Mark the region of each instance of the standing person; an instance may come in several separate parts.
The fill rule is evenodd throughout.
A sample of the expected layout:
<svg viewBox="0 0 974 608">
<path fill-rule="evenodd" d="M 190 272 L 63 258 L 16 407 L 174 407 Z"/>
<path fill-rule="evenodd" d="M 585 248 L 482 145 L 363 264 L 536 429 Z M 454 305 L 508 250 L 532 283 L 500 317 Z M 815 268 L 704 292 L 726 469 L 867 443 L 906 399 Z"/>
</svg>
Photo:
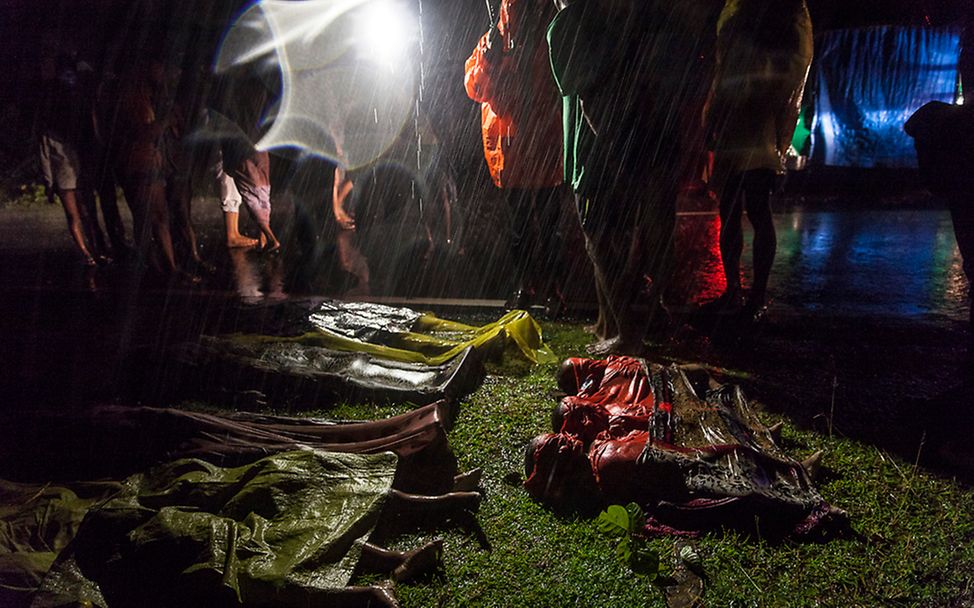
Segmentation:
<svg viewBox="0 0 974 608">
<path fill-rule="evenodd" d="M 720 199 L 720 248 L 727 289 L 719 298 L 705 307 L 714 310 L 740 310 L 742 297 L 740 264 L 743 248 L 742 215 L 744 210 L 754 229 L 753 250 L 753 280 L 743 311 L 749 318 L 757 314 L 765 307 L 768 282 L 776 251 L 776 239 L 770 201 L 776 175 L 784 172 L 784 160 L 796 127 L 805 83 L 813 53 L 812 25 L 805 0 L 727 0 L 717 25 L 717 65 L 708 117 L 714 152 L 714 179 Z"/>
<path fill-rule="evenodd" d="M 113 103 L 117 98 L 118 81 L 115 75 L 103 70 L 99 79 L 93 72 L 84 72 L 85 94 L 90 104 L 90 115 L 87 121 L 86 146 L 89 158 L 87 162 L 93 179 L 93 189 L 97 194 L 102 216 L 115 259 L 130 258 L 132 251 L 125 239 L 125 227 L 119 211 L 115 175 L 110 148 L 114 126 Z"/>
<path fill-rule="evenodd" d="M 907 134 L 913 137 L 919 164 L 920 174 L 929 190 L 947 203 L 951 215 L 954 232 L 961 256 L 963 269 L 970 285 L 974 280 L 974 103 L 965 101 L 962 106 L 935 101 L 925 104 L 910 117 L 904 127 Z M 974 325 L 974 308 L 968 313 Z"/>
<path fill-rule="evenodd" d="M 166 84 L 166 66 L 163 58 L 157 56 L 145 59 L 141 64 L 135 77 L 126 83 L 119 94 L 117 114 L 117 150 L 113 151 L 116 170 L 133 217 L 133 234 L 139 256 L 142 261 L 152 252 L 152 236 L 162 256 L 161 260 L 153 258 L 153 262 L 162 264 L 160 270 L 174 276 L 183 274 L 177 266 L 173 246 L 166 192 L 165 170 L 161 140 L 171 121 L 171 100 Z M 192 283 L 199 279 L 192 275 L 185 275 Z"/>
<path fill-rule="evenodd" d="M 239 228 L 239 210 L 242 203 L 242 198 L 233 179 L 224 171 L 222 150 L 217 149 L 217 160 L 212 170 L 215 175 L 221 204 L 221 208 L 224 214 L 224 222 L 227 247 L 231 249 L 255 247 L 259 244 L 258 240 L 241 234 Z"/>
<path fill-rule="evenodd" d="M 65 213 L 72 240 L 85 265 L 94 267 L 100 261 L 105 262 L 110 261 L 99 252 L 105 243 L 98 227 L 91 191 L 92 184 L 85 164 L 84 133 L 87 118 L 77 68 L 77 61 L 71 54 L 63 53 L 57 57 L 54 79 L 48 84 L 40 145 L 40 160 L 46 188 L 52 200 L 55 193 L 60 200 Z"/>
<path fill-rule="evenodd" d="M 633 2 L 629 0 L 577 0 L 563 5 L 548 31 L 551 65 L 559 89 L 564 96 L 565 175 L 575 189 L 578 214 L 595 274 L 600 313 L 594 330 L 599 341 L 590 347 L 592 354 L 635 353 L 643 348 L 642 340 L 653 321 L 666 317 L 661 300 L 672 271 L 672 250 L 678 190 L 701 154 L 703 141 L 700 117 L 709 84 L 707 63 L 708 29 L 718 11 L 710 2 Z M 642 295 L 649 309 L 645 314 L 636 308 Z"/>
<path fill-rule="evenodd" d="M 509 307 L 522 308 L 536 301 L 551 300 L 550 304 L 561 306 L 561 289 L 553 279 L 562 247 L 558 233 L 563 177 L 559 94 L 552 79 L 545 38 L 545 30 L 557 11 L 547 0 L 502 0 L 498 22 L 482 37 L 465 65 L 465 88 L 469 97 L 482 104 L 482 125 L 484 153 L 494 185 L 505 190 L 512 213 L 511 251 L 515 266 Z"/>
<path fill-rule="evenodd" d="M 236 125 L 236 133 L 224 140 L 222 147 L 222 167 L 227 176 L 231 176 L 241 199 L 260 229 L 259 246 L 263 252 L 277 252 L 280 248 L 280 243 L 270 226 L 271 202 L 270 160 L 267 152 L 257 150 L 255 146 L 269 92 L 263 82 L 257 77 L 240 76 L 241 80 L 232 82 L 223 93 L 227 98 L 226 106 L 227 114 Z M 227 218 L 228 223 L 239 218 Z M 231 234 L 228 227 L 228 239 Z"/>
</svg>

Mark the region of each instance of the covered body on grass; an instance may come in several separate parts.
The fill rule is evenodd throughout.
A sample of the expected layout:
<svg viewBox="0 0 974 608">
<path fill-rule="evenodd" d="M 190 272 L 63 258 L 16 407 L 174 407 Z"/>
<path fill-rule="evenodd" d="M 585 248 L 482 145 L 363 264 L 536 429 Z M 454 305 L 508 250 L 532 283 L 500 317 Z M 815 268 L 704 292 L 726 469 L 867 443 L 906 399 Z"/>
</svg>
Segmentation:
<svg viewBox="0 0 974 608">
<path fill-rule="evenodd" d="M 437 493 L 449 491 L 457 464 L 449 448 L 446 432 L 451 410 L 445 402 L 437 402 L 391 418 L 373 421 L 340 423 L 317 419 L 237 413 L 218 414 L 171 408 L 100 406 L 81 413 L 19 413 L 7 421 L 20 430 L 0 446 L 0 477 L 60 482 L 81 479 L 120 478 L 178 458 L 199 458 L 219 466 L 239 466 L 274 453 L 302 449 L 371 454 L 390 450 L 402 459 L 396 487 L 403 490 Z"/>
<path fill-rule="evenodd" d="M 540 325 L 524 311 L 511 311 L 493 323 L 477 327 L 444 319 L 410 309 L 370 303 L 320 300 L 301 302 L 288 302 L 241 311 L 236 325 L 224 334 L 202 337 L 198 342 L 180 344 L 167 351 L 161 359 L 145 367 L 153 376 L 132 384 L 139 398 L 165 402 L 175 396 L 198 398 L 200 393 L 223 402 L 230 396 L 240 406 L 241 391 L 264 402 L 310 408 L 328 406 L 343 400 L 372 400 L 427 404 L 443 398 L 456 399 L 474 390 L 484 376 L 483 362 L 496 362 L 502 365 L 530 365 L 555 358 L 542 340 Z M 171 395 L 173 391 L 191 394 Z"/>
<path fill-rule="evenodd" d="M 6 514 L 3 549 L 6 559 L 33 566 L 14 589 L 6 575 L 0 585 L 4 605 L 54 606 L 74 602 L 95 606 L 232 605 L 304 605 L 315 600 L 334 602 L 348 583 L 391 488 L 398 460 L 391 452 L 372 455 L 328 453 L 305 450 L 277 454 L 238 468 L 221 468 L 198 459 L 177 460 L 113 484 L 102 484 L 102 493 L 83 498 L 69 489 L 40 488 L 4 483 L 4 494 L 34 495 Z M 45 563 L 31 559 L 38 551 L 48 558 L 54 551 L 58 555 L 45 573 Z M 31 590 L 31 579 L 40 586 Z"/>
<path fill-rule="evenodd" d="M 647 508 L 647 533 L 693 534 L 721 527 L 757 530 L 764 535 L 804 536 L 829 529 L 831 523 L 844 521 L 846 513 L 829 505 L 816 490 L 805 468 L 778 448 L 771 433 L 755 417 L 738 386 L 719 386 L 707 376 L 693 380 L 678 366 L 664 367 L 630 357 L 611 357 L 607 360 L 570 359 L 563 365 L 559 385 L 568 393 L 553 413 L 553 433 L 537 437 L 525 448 L 526 489 L 538 500 L 555 503 L 598 500 L 619 503 L 634 501 Z"/>
</svg>

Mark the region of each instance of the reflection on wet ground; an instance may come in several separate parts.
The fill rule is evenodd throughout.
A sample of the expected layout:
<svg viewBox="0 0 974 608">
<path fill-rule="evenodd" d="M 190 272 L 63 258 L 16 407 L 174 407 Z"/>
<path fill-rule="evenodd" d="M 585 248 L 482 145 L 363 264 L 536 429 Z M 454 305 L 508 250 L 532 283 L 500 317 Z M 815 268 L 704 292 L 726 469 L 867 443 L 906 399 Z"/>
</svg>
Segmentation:
<svg viewBox="0 0 974 608">
<path fill-rule="evenodd" d="M 947 211 L 936 209 L 901 209 L 834 211 L 794 208 L 775 216 L 778 233 L 778 255 L 771 275 L 772 312 L 788 315 L 808 312 L 849 316 L 870 315 L 904 317 L 933 315 L 955 320 L 965 319 L 967 288 Z M 280 255 L 264 255 L 254 250 L 223 248 L 217 215 L 203 213 L 199 221 L 204 256 L 217 267 L 216 273 L 205 277 L 203 291 L 235 294 L 248 302 L 286 297 L 286 291 L 295 295 L 352 296 L 367 293 L 361 282 L 363 259 L 354 256 L 350 233 L 341 234 L 344 240 L 322 246 L 311 263 L 287 250 Z M 88 270 L 73 259 L 61 219 L 50 210 L 12 219 L 0 211 L 0 278 L 7 289 L 35 291 L 126 291 L 140 278 L 125 264 Z M 678 237 L 681 282 L 676 298 L 691 305 L 717 296 L 724 287 L 718 244 L 719 219 L 711 212 L 694 212 L 681 215 Z M 455 270 L 438 293 L 412 294 L 422 301 L 424 296 L 454 298 L 474 297 L 501 300 L 508 294 L 485 285 L 503 285 L 503 278 L 489 277 L 504 273 L 503 265 L 482 260 L 480 273 L 475 260 L 453 261 Z M 591 302 L 583 251 L 572 251 L 575 262 L 567 273 L 574 288 L 569 297 L 584 310 L 590 310 Z M 144 289 L 169 291 L 191 288 L 149 276 L 138 282 Z M 745 221 L 744 273 L 750 268 L 750 229 Z M 449 260 L 440 267 L 449 274 Z"/>
<path fill-rule="evenodd" d="M 949 216 L 945 210 L 929 209 L 822 211 L 797 208 L 775 215 L 778 241 L 778 252 L 770 280 L 773 301 L 771 311 L 783 314 L 817 312 L 848 316 L 874 315 L 895 316 L 939 315 L 958 320 L 966 318 L 967 287 Z M 679 234 L 684 246 L 684 267 L 693 277 L 685 295 L 692 302 L 705 301 L 719 295 L 726 283 L 721 269 L 718 240 L 719 219 L 711 214 L 683 215 Z M 750 228 L 745 221 L 744 269 L 750 269 Z"/>
<path fill-rule="evenodd" d="M 958 434 L 974 423 L 974 390 L 971 386 L 971 335 L 966 322 L 965 283 L 947 211 L 933 209 L 831 210 L 794 208 L 777 215 L 779 250 L 771 281 L 773 302 L 763 322 L 740 332 L 720 326 L 709 336 L 680 329 L 672 341 L 656 344 L 654 354 L 709 364 L 727 370 L 775 415 L 784 415 L 799 425 L 869 441 L 914 461 L 919 453 L 951 462 L 971 460 L 966 470 L 974 479 L 974 460 L 967 449 L 952 452 L 943 446 L 968 445 Z M 204 258 L 218 269 L 196 287 L 136 272 L 130 263 L 85 270 L 72 254 L 62 215 L 57 208 L 0 210 L 0 361 L 0 393 L 11 408 L 66 407 L 98 401 L 126 401 L 126 385 L 166 386 L 162 372 L 140 363 L 139 353 L 163 354 L 168 346 L 207 334 L 247 331 L 255 314 L 263 320 L 275 314 L 268 305 L 286 297 L 343 295 L 361 287 L 343 245 L 324 238 L 303 254 L 285 240 L 284 252 L 271 256 L 254 250 L 228 250 L 224 245 L 218 204 L 195 207 Z M 697 212 L 681 216 L 679 239 L 684 302 L 694 303 L 716 296 L 724 286 L 717 243 L 719 222 L 713 213 Z M 500 313 L 506 251 L 499 243 L 495 260 L 482 253 L 440 261 L 439 291 L 428 292 L 469 306 L 446 316 L 469 316 L 473 298 L 489 298 L 477 304 L 495 319 Z M 579 249 L 564 274 L 576 288 L 571 300 L 585 305 L 591 282 L 584 253 Z M 394 265 L 408 287 L 427 266 L 417 259 L 413 267 Z M 275 219 L 287 236 L 288 208 L 278 204 Z M 435 308 L 429 299 L 415 308 Z"/>
</svg>

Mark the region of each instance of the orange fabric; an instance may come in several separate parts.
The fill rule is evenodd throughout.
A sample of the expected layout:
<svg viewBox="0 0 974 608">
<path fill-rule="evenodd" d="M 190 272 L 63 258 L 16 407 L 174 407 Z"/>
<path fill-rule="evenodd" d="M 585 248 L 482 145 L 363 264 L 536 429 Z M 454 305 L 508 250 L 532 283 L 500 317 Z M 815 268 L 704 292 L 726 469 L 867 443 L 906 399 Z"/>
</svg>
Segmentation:
<svg viewBox="0 0 974 608">
<path fill-rule="evenodd" d="M 502 47 L 489 52 L 487 46 L 488 34 L 484 35 L 465 64 L 465 88 L 469 98 L 482 103 L 482 129 L 485 158 L 495 185 L 501 188 L 545 188 L 557 186 L 563 182 L 562 158 L 561 101 L 552 76 L 544 32 L 554 14 L 553 4 L 546 0 L 504 0 L 501 6 L 496 43 Z"/>
</svg>

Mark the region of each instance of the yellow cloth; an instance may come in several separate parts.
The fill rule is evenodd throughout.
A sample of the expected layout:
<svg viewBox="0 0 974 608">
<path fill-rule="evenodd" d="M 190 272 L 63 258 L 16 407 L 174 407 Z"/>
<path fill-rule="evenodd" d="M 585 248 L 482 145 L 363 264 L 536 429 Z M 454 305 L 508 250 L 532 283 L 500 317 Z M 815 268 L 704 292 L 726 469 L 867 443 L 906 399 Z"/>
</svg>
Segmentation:
<svg viewBox="0 0 974 608">
<path fill-rule="evenodd" d="M 497 321 L 480 327 L 476 327 L 423 314 L 409 331 L 399 333 L 379 344 L 341 336 L 325 330 L 315 331 L 292 337 L 248 335 L 238 335 L 235 339 L 258 342 L 292 342 L 338 350 L 360 352 L 396 361 L 438 365 L 445 363 L 469 347 L 479 351 L 486 349 L 503 351 L 512 346 L 531 363 L 555 361 L 555 356 L 542 340 L 540 325 L 525 311 L 515 310 L 506 314 Z"/>
<path fill-rule="evenodd" d="M 811 19 L 805 2 L 784 3 L 792 6 L 781 6 L 762 0 L 727 0 L 718 22 L 717 70 L 709 109 L 714 138 L 715 176 L 725 179 L 734 173 L 755 169 L 768 169 L 783 172 L 785 157 L 797 124 L 805 84 L 813 54 L 813 40 Z M 760 27 L 784 30 L 776 46 L 758 42 L 752 32 L 754 23 L 760 23 Z M 761 17 L 763 11 L 773 12 Z"/>
</svg>

